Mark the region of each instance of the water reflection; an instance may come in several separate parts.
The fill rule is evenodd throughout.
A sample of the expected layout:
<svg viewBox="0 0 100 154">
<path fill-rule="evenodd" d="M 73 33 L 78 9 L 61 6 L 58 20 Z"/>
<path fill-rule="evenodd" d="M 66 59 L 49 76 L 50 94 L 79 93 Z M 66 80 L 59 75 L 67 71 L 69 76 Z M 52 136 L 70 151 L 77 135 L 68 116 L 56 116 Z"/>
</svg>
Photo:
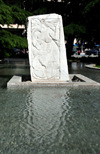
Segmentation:
<svg viewBox="0 0 100 154">
<path fill-rule="evenodd" d="M 73 62 L 71 64 L 71 69 L 73 70 L 77 70 L 85 68 L 84 67 L 84 63 L 79 62 L 81 63 Z"/>
<path fill-rule="evenodd" d="M 99 154 L 100 152 L 100 91 L 100 87 L 56 87 L 26 88 L 21 88 L 10 90 L 12 89 L 4 89 L 0 88 L 0 147 L 0 153 L 7 154 L 16 153 L 20 154 L 24 153 L 25 154 L 38 154 L 42 153 L 45 154 L 49 153 L 49 154 L 53 153 L 58 154 L 84 154 L 91 153 L 95 154 L 95 153 Z M 12 76 L 13 75 L 20 75 L 28 74 L 30 68 L 23 67 L 19 68 L 18 64 L 15 68 L 9 66 L 9 67 L 5 65 L 5 67 L 1 68 L 0 75 L 0 87 L 8 80 L 8 75 Z M 99 82 L 100 82 L 100 75 L 98 70 L 91 70 L 84 67 L 84 63 L 71 63 L 69 67 L 71 73 L 79 73 L 87 76 Z"/>
<path fill-rule="evenodd" d="M 26 75 L 30 75 L 29 64 L 28 65 L 28 60 L 22 60 L 22 62 L 20 61 L 15 61 L 15 62 L 13 61 L 9 63 L 1 64 L 0 65 L 0 87 L 2 87 L 3 85 L 7 85 L 6 84 L 10 78 L 14 75 L 21 75 L 19 76 Z M 94 81 L 100 82 L 100 71 L 98 70 L 96 70 L 85 68 L 85 63 L 79 62 L 81 63 L 77 62 L 73 62 L 68 64 L 69 74 L 80 74 L 85 75 L 85 76 L 90 78 L 91 79 L 96 80 Z"/>
<path fill-rule="evenodd" d="M 38 88 L 33 91 L 31 88 L 30 91 L 27 95 L 26 101 L 26 105 L 27 107 L 24 112 L 24 120 L 21 126 L 25 132 L 28 142 L 31 143 L 34 141 L 34 143 L 36 143 L 40 144 L 44 142 L 48 144 L 55 143 L 56 140 L 58 140 L 59 144 L 63 142 L 64 134 L 65 134 L 64 132 L 67 124 L 66 121 L 69 120 L 70 114 L 70 110 L 71 106 L 69 105 L 70 99 L 70 93 L 68 89 L 67 90 L 63 88 L 49 88 L 51 87 L 43 89 L 39 88 Z M 65 130 L 69 132 L 66 133 L 70 135 L 68 128 Z"/>
<path fill-rule="evenodd" d="M 99 76 L 100 72 L 100 71 L 95 69 L 89 69 L 85 67 L 85 63 L 79 62 L 71 62 L 73 63 L 69 63 L 68 66 L 69 70 L 69 74 L 81 74 L 91 79 L 100 83 L 100 74 Z"/>
<path fill-rule="evenodd" d="M 26 88 L 4 89 L 0 89 L 0 138 L 1 139 L 0 144 L 0 153 L 9 154 L 14 153 L 14 154 L 18 153 L 19 154 L 23 153 L 28 154 L 41 154 L 39 153 L 48 154 L 54 153 L 57 154 L 75 154 L 100 153 L 100 104 L 100 87 L 88 87 L 50 87 Z"/>
</svg>

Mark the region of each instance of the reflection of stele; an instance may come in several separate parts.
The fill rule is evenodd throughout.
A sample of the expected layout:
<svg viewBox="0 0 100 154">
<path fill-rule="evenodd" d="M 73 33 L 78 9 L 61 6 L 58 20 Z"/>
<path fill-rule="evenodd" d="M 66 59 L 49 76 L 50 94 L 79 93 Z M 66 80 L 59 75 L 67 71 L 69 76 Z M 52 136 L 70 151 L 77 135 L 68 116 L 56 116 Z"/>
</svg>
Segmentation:
<svg viewBox="0 0 100 154">
<path fill-rule="evenodd" d="M 48 22 L 46 26 L 46 21 L 45 21 L 41 23 L 41 20 L 34 19 L 32 23 L 32 56 L 33 62 L 32 64 L 33 68 L 33 72 L 32 76 L 37 79 L 50 79 L 54 78 L 59 79 L 59 50 L 58 46 L 59 36 L 57 39 L 58 34 L 55 33 L 60 32 L 57 29 L 58 24 L 57 22 L 55 26 L 53 25 L 52 24 L 52 28 L 48 27 Z M 35 27 L 34 25 L 35 22 Z"/>
</svg>

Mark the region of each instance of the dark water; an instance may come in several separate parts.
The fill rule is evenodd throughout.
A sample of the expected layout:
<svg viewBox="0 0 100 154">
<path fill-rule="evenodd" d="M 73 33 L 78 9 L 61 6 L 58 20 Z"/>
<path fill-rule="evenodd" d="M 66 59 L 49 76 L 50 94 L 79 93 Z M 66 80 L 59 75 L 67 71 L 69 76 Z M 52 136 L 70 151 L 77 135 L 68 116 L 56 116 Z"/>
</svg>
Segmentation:
<svg viewBox="0 0 100 154">
<path fill-rule="evenodd" d="M 1 78 L 0 87 L 1 85 L 0 92 L 0 154 L 99 154 L 100 152 L 100 87 L 51 87 L 25 88 L 21 87 L 21 88 L 8 89 L 4 86 L 6 82 L 13 74 L 20 75 L 25 75 L 29 74 L 29 68 L 27 63 L 17 63 L 1 65 L 4 66 L 0 70 L 0 80 Z M 76 63 L 69 65 L 69 73 L 80 73 L 92 78 L 100 82 L 99 71 L 96 71 L 84 68 L 84 64 Z"/>
<path fill-rule="evenodd" d="M 21 60 L 23 61 L 18 61 L 14 62 L 14 61 L 8 63 L 2 64 L 0 64 L 0 87 L 5 87 L 7 82 L 10 80 L 13 75 L 17 75 L 21 76 L 21 75 L 25 76 L 30 74 L 29 67 L 29 65 L 28 60 Z"/>
<path fill-rule="evenodd" d="M 79 62 L 81 63 L 73 62 L 74 63 L 69 63 L 68 67 L 69 65 L 69 73 L 72 74 L 80 74 L 85 75 L 85 76 L 90 78 L 91 79 L 96 81 L 100 83 L 100 70 L 91 69 L 87 68 L 85 68 L 85 63 Z"/>
</svg>

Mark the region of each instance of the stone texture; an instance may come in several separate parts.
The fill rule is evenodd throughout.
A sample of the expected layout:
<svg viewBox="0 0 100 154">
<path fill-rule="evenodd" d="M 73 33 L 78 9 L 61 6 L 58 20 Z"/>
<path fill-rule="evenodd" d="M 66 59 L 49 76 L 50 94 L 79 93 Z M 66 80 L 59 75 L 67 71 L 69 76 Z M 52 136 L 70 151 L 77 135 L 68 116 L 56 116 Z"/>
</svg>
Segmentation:
<svg viewBox="0 0 100 154">
<path fill-rule="evenodd" d="M 46 81 L 50 80 L 49 81 L 55 80 L 53 81 L 69 81 L 69 77 L 68 70 L 66 53 L 64 39 L 63 27 L 62 22 L 62 18 L 60 15 L 56 14 L 46 14 L 48 15 L 44 15 L 34 16 L 28 17 L 27 37 L 28 41 L 29 59 L 30 64 L 30 68 L 31 78 L 32 82 L 37 81 Z"/>
<path fill-rule="evenodd" d="M 21 87 L 19 88 L 23 87 L 21 88 L 30 87 L 39 87 L 44 86 L 42 87 L 49 86 L 61 86 L 59 87 L 63 86 L 66 87 L 70 86 L 74 87 L 72 86 L 95 86 L 100 87 L 100 83 L 99 83 L 84 76 L 80 74 L 70 74 L 69 76 L 70 80 L 69 82 L 65 82 L 61 81 L 62 82 L 57 81 L 59 82 L 55 81 L 54 83 L 54 81 L 50 82 L 52 81 L 44 82 L 46 81 L 42 82 L 41 81 L 31 82 L 27 81 L 29 82 L 22 82 L 21 77 L 22 76 L 13 76 L 9 82 L 7 83 L 7 87 L 10 88 Z M 72 80 L 75 76 L 76 77 L 79 79 L 85 81 L 83 82 L 72 82 Z"/>
</svg>

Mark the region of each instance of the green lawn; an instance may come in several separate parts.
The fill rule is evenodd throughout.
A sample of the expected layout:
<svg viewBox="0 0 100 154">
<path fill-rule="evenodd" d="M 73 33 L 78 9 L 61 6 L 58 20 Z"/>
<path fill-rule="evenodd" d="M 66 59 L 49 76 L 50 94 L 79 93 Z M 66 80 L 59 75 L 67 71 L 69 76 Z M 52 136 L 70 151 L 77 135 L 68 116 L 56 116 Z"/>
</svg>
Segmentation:
<svg viewBox="0 0 100 154">
<path fill-rule="evenodd" d="M 95 67 L 100 68 L 100 65 L 96 65 Z"/>
</svg>

